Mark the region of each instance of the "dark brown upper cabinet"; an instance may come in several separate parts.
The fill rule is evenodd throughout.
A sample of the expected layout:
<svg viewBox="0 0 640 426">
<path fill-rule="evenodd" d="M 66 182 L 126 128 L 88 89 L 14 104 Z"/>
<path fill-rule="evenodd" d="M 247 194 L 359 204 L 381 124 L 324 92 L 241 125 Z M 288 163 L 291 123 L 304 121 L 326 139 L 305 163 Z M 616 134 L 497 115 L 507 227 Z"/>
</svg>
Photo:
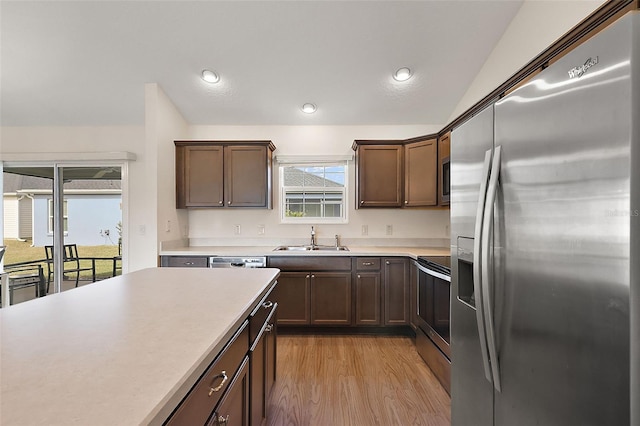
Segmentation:
<svg viewBox="0 0 640 426">
<path fill-rule="evenodd" d="M 430 207 L 438 205 L 438 141 L 435 135 L 405 140 L 354 140 L 353 148 L 356 153 L 356 208 L 389 207 Z"/>
<path fill-rule="evenodd" d="M 357 198 L 357 208 L 366 207 L 401 207 L 403 203 L 404 149 L 402 143 L 395 141 L 355 141 L 354 148 L 356 152 Z"/>
<path fill-rule="evenodd" d="M 437 189 L 438 179 L 438 170 L 435 166 L 437 160 L 438 152 L 437 139 L 434 138 L 422 141 L 407 143 L 404 148 L 405 150 L 405 195 L 404 205 L 407 207 L 430 206 L 436 206 L 438 203 Z"/>
<path fill-rule="evenodd" d="M 176 151 L 176 208 L 211 208 L 234 207 L 257 208 L 272 208 L 272 152 L 276 149 L 271 141 L 175 141 Z"/>
</svg>

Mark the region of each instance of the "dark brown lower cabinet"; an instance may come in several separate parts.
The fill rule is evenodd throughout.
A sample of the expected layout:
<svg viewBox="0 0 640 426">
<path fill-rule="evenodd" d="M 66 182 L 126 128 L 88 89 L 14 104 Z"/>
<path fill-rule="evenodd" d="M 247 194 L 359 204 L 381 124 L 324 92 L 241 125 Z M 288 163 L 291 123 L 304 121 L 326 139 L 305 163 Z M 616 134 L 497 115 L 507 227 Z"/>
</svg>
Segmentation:
<svg viewBox="0 0 640 426">
<path fill-rule="evenodd" d="M 410 273 L 409 277 L 410 283 L 410 307 L 409 311 L 410 325 L 415 332 L 418 328 L 417 315 L 417 307 L 418 289 L 418 269 L 415 261 L 410 261 Z"/>
<path fill-rule="evenodd" d="M 250 350 L 250 382 L 251 386 L 250 401 L 250 426 L 260 426 L 266 424 L 267 414 L 267 404 L 271 389 L 275 381 L 276 367 L 276 345 L 277 327 L 276 323 L 277 305 L 276 303 L 272 312 L 265 322 L 256 340 L 253 344 Z"/>
<path fill-rule="evenodd" d="M 408 325 L 410 312 L 409 305 L 410 290 L 409 273 L 409 261 L 405 258 L 384 258 L 384 325 Z"/>
<path fill-rule="evenodd" d="M 381 277 L 379 272 L 359 272 L 356 274 L 355 293 L 355 326 L 366 325 L 381 325 Z"/>
<path fill-rule="evenodd" d="M 311 280 L 310 273 L 304 272 L 281 272 L 278 280 L 278 284 L 273 294 L 273 300 L 277 302 L 279 307 L 278 320 L 278 324 L 283 325 L 309 325 L 311 320 L 310 307 L 310 288 Z"/>
<path fill-rule="evenodd" d="M 249 357 L 246 356 L 239 370 L 234 377 L 219 405 L 208 422 L 208 426 L 249 426 L 249 420 Z"/>
<path fill-rule="evenodd" d="M 312 272 L 310 277 L 311 281 L 311 324 L 316 325 L 351 325 L 352 308 L 351 272 Z"/>
</svg>

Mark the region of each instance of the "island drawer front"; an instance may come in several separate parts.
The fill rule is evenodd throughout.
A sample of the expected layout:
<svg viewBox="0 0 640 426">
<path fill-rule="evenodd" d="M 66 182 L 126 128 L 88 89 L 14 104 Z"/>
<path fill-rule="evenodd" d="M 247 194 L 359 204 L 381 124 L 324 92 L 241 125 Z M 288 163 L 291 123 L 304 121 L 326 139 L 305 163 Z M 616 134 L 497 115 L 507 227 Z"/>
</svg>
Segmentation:
<svg viewBox="0 0 640 426">
<path fill-rule="evenodd" d="M 347 256 L 304 256 L 275 256 L 269 257 L 269 267 L 281 269 L 287 271 L 351 271 L 351 258 Z"/>
<path fill-rule="evenodd" d="M 362 257 L 356 259 L 356 270 L 379 270 L 381 263 L 381 259 L 376 257 Z"/>
<path fill-rule="evenodd" d="M 204 268 L 208 267 L 208 257 L 204 256 L 163 256 L 161 263 L 163 267 L 197 267 Z"/>
<path fill-rule="evenodd" d="M 174 413 L 165 424 L 170 425 L 204 425 L 225 392 L 248 352 L 249 346 L 249 330 L 246 321 L 239 330 L 190 391 Z"/>
<path fill-rule="evenodd" d="M 271 300 L 272 292 L 269 292 L 262 300 L 260 303 L 252 313 L 249 320 L 249 338 L 250 346 L 252 346 L 270 315 L 277 308 L 277 303 Z"/>
</svg>

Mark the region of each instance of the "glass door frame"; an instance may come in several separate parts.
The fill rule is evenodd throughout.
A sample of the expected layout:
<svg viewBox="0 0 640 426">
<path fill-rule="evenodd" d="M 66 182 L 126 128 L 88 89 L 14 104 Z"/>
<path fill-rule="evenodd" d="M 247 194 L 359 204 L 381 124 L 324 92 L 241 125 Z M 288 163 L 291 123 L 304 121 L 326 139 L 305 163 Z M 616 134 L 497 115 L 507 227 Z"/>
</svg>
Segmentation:
<svg viewBox="0 0 640 426">
<path fill-rule="evenodd" d="M 128 268 L 127 254 L 128 250 L 128 220 L 129 202 L 128 179 L 128 161 L 109 160 L 101 161 L 93 160 L 81 161 L 0 161 L 0 187 L 3 187 L 2 173 L 6 167 L 16 168 L 25 167 L 49 167 L 53 169 L 54 232 L 53 231 L 54 262 L 53 266 L 54 276 L 53 293 L 60 293 L 63 275 L 62 256 L 62 248 L 64 244 L 63 219 L 64 183 L 64 168 L 85 167 L 119 167 L 121 172 L 122 232 L 122 273 L 126 272 Z M 3 226 L 0 230 L 0 237 L 4 238 L 4 205 L 0 209 L 0 222 Z M 2 285 L 3 306 L 5 299 L 5 292 L 8 298 L 8 286 Z M 4 264 L 4 258 L 0 267 L 1 271 Z"/>
</svg>

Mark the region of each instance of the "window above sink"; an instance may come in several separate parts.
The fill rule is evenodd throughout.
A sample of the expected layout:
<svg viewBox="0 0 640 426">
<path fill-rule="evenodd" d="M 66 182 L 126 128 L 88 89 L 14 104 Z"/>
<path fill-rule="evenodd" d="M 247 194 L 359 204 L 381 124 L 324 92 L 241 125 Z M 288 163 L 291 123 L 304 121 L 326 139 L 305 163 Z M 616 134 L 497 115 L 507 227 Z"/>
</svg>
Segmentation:
<svg viewBox="0 0 640 426">
<path fill-rule="evenodd" d="M 280 210 L 282 223 L 347 223 L 348 166 L 346 161 L 313 161 L 309 160 L 302 163 L 288 163 L 280 164 L 279 169 L 280 195 Z"/>
</svg>

